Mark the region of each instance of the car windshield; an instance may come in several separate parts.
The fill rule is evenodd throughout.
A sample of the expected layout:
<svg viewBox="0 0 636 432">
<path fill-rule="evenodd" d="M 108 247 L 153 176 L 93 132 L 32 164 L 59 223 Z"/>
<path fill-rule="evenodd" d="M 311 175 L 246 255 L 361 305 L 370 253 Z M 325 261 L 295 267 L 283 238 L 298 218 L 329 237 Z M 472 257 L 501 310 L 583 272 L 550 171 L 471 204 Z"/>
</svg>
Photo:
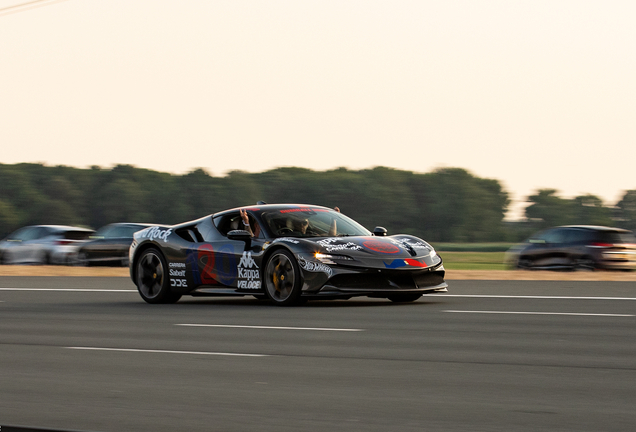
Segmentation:
<svg viewBox="0 0 636 432">
<path fill-rule="evenodd" d="M 320 237 L 343 236 L 368 236 L 372 234 L 369 231 L 353 220 L 335 211 L 322 208 L 290 208 L 278 210 L 262 212 L 261 216 L 271 232 L 276 237 Z"/>
</svg>

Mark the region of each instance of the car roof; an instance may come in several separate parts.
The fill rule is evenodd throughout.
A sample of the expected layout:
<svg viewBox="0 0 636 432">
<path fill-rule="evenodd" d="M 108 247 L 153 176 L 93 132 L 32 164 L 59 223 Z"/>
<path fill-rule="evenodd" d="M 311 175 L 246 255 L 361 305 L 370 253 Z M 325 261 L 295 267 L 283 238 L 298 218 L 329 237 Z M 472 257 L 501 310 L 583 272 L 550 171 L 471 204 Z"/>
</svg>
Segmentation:
<svg viewBox="0 0 636 432">
<path fill-rule="evenodd" d="M 235 212 L 241 209 L 260 212 L 269 211 L 275 211 L 295 209 L 305 209 L 309 210 L 311 209 L 334 210 L 323 206 L 308 204 L 266 204 L 260 205 L 255 205 L 238 207 L 231 209 L 226 210 L 212 214 L 212 217 L 216 217 L 230 212 Z"/>
<path fill-rule="evenodd" d="M 159 225 L 160 224 L 140 223 L 118 222 L 119 223 L 111 223 L 103 226 L 133 226 L 150 227 L 155 225 Z"/>
<path fill-rule="evenodd" d="M 632 232 L 630 231 L 625 229 L 614 227 L 601 226 L 589 225 L 564 225 L 557 228 L 570 228 L 583 229 L 599 231 L 616 232 Z"/>
<path fill-rule="evenodd" d="M 94 230 L 86 228 L 74 226 L 58 225 L 31 225 L 24 228 L 45 228 L 50 229 L 56 231 L 70 231 L 68 230 L 77 231 L 85 231 L 90 232 L 94 231 Z"/>
</svg>

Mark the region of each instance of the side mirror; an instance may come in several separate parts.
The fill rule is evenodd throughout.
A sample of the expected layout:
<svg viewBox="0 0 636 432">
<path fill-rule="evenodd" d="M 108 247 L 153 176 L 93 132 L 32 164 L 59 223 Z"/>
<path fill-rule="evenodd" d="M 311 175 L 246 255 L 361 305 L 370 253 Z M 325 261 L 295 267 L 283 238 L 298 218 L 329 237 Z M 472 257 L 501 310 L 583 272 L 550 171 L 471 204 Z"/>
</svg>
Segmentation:
<svg viewBox="0 0 636 432">
<path fill-rule="evenodd" d="M 243 241 L 246 243 L 245 248 L 245 250 L 247 250 L 251 247 L 251 243 L 252 237 L 248 231 L 244 230 L 232 230 L 227 233 L 227 235 L 228 239 L 233 240 Z"/>
<path fill-rule="evenodd" d="M 386 228 L 378 226 L 374 228 L 373 235 L 376 236 L 385 236 L 387 235 L 387 231 Z"/>
</svg>

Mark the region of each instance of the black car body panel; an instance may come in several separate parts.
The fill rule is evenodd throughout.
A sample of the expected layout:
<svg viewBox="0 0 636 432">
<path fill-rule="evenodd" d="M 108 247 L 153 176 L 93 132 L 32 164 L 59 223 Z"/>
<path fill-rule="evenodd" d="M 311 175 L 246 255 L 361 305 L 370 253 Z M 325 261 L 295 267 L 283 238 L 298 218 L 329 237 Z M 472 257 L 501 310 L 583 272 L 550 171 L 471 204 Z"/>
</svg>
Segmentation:
<svg viewBox="0 0 636 432">
<path fill-rule="evenodd" d="M 165 259 L 171 293 L 201 295 L 247 295 L 264 296 L 263 270 L 274 251 L 286 250 L 292 254 L 300 270 L 302 283 L 302 296 L 306 298 L 348 298 L 354 296 L 386 297 L 398 293 L 423 293 L 446 290 L 445 271 L 441 259 L 430 245 L 417 237 L 406 235 L 377 237 L 347 217 L 327 208 L 309 205 L 284 204 L 243 207 L 249 216 L 251 226 L 259 227 L 252 237 L 242 229 L 238 208 L 218 213 L 178 225 L 149 227 L 136 233 L 130 249 L 130 270 L 132 281 L 139 285 L 137 277 L 139 257 L 149 248 L 159 251 Z M 287 227 L 300 220 L 307 220 L 313 232 L 300 233 Z M 328 221 L 337 220 L 337 236 L 328 236 Z"/>
<path fill-rule="evenodd" d="M 84 265 L 104 264 L 115 265 L 128 266 L 129 248 L 133 241 L 133 235 L 135 232 L 154 225 L 150 224 L 130 223 L 114 223 L 99 228 L 94 234 L 89 237 L 89 241 L 82 244 L 77 253 L 78 260 L 79 264 Z"/>
</svg>

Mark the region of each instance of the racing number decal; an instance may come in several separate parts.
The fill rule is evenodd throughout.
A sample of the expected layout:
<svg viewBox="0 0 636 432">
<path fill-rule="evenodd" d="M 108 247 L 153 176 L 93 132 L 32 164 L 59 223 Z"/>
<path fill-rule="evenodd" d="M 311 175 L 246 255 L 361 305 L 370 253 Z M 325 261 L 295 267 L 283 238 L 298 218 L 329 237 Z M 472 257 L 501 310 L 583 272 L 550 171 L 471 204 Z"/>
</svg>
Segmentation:
<svg viewBox="0 0 636 432">
<path fill-rule="evenodd" d="M 215 256 L 212 245 L 208 244 L 202 244 L 198 249 L 198 264 L 201 265 L 201 284 L 216 284 L 215 273 Z"/>
<path fill-rule="evenodd" d="M 188 254 L 186 261 L 190 267 L 192 274 L 193 281 L 195 285 L 230 285 L 234 283 L 237 277 L 236 260 L 234 253 L 234 248 L 230 245 L 224 245 L 215 250 L 211 244 L 203 244 L 195 250 L 191 250 Z"/>
</svg>

